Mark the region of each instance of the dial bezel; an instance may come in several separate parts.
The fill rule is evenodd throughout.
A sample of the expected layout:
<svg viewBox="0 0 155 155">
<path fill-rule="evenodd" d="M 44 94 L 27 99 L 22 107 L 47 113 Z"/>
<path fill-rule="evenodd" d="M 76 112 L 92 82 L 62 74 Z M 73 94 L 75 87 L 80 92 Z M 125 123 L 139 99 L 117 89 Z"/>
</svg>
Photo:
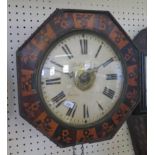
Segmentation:
<svg viewBox="0 0 155 155">
<path fill-rule="evenodd" d="M 121 102 L 122 99 L 126 90 L 127 84 L 127 80 L 126 67 L 122 57 L 117 48 L 110 42 L 106 36 L 101 35 L 98 33 L 97 32 L 86 29 L 80 30 L 73 30 L 69 32 L 64 34 L 58 38 L 51 44 L 49 48 L 45 53 L 43 57 L 43 58 L 38 65 L 36 77 L 37 84 L 36 82 L 37 89 L 41 99 L 43 105 L 50 116 L 56 120 L 54 121 L 56 121 L 63 125 L 64 127 L 78 129 L 84 129 L 96 126 L 107 119 L 110 118 L 111 115 L 115 110 Z M 108 113 L 98 120 L 93 123 L 89 124 L 79 125 L 74 125 L 68 124 L 58 118 L 57 117 L 50 109 L 46 103 L 43 96 L 41 86 L 41 72 L 44 64 L 47 59 L 48 56 L 56 46 L 57 44 L 66 38 L 73 35 L 79 34 L 80 33 L 85 33 L 93 35 L 95 35 L 100 38 L 110 46 L 112 47 L 113 51 L 117 56 L 121 63 L 122 68 L 123 72 L 123 76 L 124 80 L 121 92 L 120 94 L 121 94 L 120 96 L 113 107 Z"/>
</svg>

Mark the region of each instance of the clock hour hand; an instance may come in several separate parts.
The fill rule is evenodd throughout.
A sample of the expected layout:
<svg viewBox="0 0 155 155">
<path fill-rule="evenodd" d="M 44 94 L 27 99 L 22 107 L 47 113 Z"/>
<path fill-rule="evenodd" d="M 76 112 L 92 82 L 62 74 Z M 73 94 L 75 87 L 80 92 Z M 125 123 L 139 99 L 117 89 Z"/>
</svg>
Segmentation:
<svg viewBox="0 0 155 155">
<path fill-rule="evenodd" d="M 61 71 L 55 69 L 55 71 L 68 75 L 71 79 L 74 75 L 74 73 L 73 72 L 69 73 Z M 52 60 L 49 61 L 57 66 L 57 67 L 61 68 L 65 67 L 64 66 Z"/>
<path fill-rule="evenodd" d="M 59 70 L 54 70 L 57 72 L 59 72 L 63 74 L 67 75 L 71 78 L 73 78 L 74 74 L 73 72 L 67 73 L 64 72 Z"/>
<path fill-rule="evenodd" d="M 63 65 L 60 64 L 52 60 L 50 60 L 51 63 L 61 68 L 63 68 Z"/>
</svg>

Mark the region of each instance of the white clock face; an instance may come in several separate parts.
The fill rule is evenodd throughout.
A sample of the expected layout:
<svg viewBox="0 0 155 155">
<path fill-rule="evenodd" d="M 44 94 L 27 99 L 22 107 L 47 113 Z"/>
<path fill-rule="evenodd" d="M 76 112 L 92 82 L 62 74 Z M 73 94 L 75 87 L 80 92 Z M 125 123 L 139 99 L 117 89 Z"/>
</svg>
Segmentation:
<svg viewBox="0 0 155 155">
<path fill-rule="evenodd" d="M 104 118 L 113 108 L 117 102 L 121 95 L 123 87 L 124 79 L 123 67 L 121 62 L 117 55 L 111 47 L 104 39 L 95 34 L 90 33 L 86 32 L 76 32 L 64 38 L 57 43 L 51 50 L 48 54 L 45 61 L 43 61 L 41 69 L 40 82 L 40 88 L 43 100 L 46 105 L 53 116 L 65 124 L 74 127 L 85 127 L 93 125 Z"/>
</svg>

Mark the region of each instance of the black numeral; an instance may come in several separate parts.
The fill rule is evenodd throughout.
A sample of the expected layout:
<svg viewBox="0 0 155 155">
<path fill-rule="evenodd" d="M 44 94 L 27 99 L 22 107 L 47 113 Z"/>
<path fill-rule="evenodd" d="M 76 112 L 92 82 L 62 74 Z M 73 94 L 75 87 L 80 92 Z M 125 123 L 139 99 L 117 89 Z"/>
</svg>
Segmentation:
<svg viewBox="0 0 155 155">
<path fill-rule="evenodd" d="M 66 114 L 68 116 L 74 117 L 75 112 L 77 108 L 77 104 L 76 106 L 75 104 L 73 108 L 69 108 Z"/>
<path fill-rule="evenodd" d="M 60 82 L 61 78 L 53 78 L 55 79 L 50 79 L 46 80 L 46 85 L 61 84 L 61 80 Z"/>
<path fill-rule="evenodd" d="M 69 59 L 73 58 L 73 56 L 67 44 L 64 44 L 66 45 L 62 46 L 63 51 L 65 52 Z"/>
<path fill-rule="evenodd" d="M 83 116 L 84 118 L 88 118 L 89 116 L 88 105 L 87 107 L 84 103 L 83 108 Z"/>
<path fill-rule="evenodd" d="M 54 103 L 56 103 L 56 107 L 60 106 L 65 100 L 65 96 L 66 96 L 62 90 L 60 93 L 51 99 L 53 102 Z"/>
<path fill-rule="evenodd" d="M 107 88 L 108 87 L 105 87 L 103 93 L 105 95 L 111 99 L 112 99 L 115 93 L 116 92 L 112 90 Z"/>
<path fill-rule="evenodd" d="M 100 45 L 97 52 L 95 56 L 95 59 L 97 57 L 102 47 L 102 45 Z"/>
<path fill-rule="evenodd" d="M 86 55 L 88 52 L 88 43 L 86 39 L 80 39 L 81 53 L 81 54 Z"/>
<path fill-rule="evenodd" d="M 117 74 L 107 74 L 106 76 L 106 80 L 117 80 Z"/>
</svg>

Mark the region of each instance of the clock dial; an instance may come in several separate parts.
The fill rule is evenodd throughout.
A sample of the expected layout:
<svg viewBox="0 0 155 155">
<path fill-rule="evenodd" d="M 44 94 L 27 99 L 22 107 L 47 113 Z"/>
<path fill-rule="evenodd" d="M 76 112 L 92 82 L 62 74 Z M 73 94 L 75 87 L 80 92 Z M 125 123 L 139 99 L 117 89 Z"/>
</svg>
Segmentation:
<svg viewBox="0 0 155 155">
<path fill-rule="evenodd" d="M 104 39 L 93 33 L 84 32 L 84 31 L 75 32 L 65 37 L 59 41 L 53 46 L 44 60 L 41 65 L 40 74 L 40 92 L 45 105 L 53 116 L 65 124 L 74 127 L 87 127 L 96 124 L 101 120 L 113 109 L 116 104 L 122 93 L 123 86 L 124 82 L 124 78 L 123 67 L 121 61 L 115 51 L 111 47 Z"/>
</svg>

